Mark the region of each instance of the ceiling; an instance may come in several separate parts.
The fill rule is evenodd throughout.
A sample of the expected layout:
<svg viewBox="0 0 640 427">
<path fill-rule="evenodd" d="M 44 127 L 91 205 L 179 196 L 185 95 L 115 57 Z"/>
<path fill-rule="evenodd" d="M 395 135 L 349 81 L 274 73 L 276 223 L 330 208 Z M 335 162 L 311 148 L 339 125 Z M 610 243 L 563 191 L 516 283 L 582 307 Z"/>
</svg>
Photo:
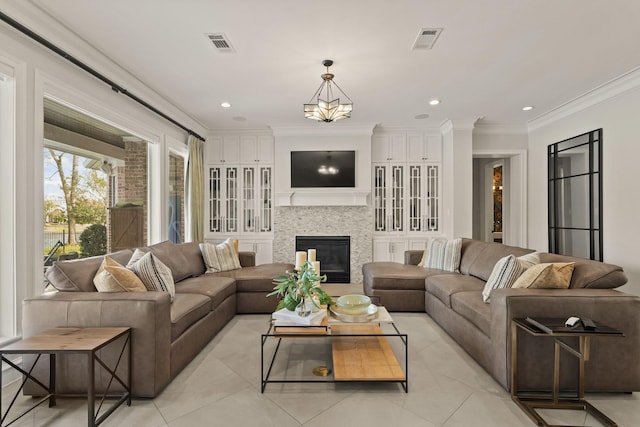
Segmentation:
<svg viewBox="0 0 640 427">
<path fill-rule="evenodd" d="M 448 119 L 522 124 L 640 66 L 640 0 L 563 0 L 559 1 L 515 0 L 362 0 L 309 2 L 286 0 L 185 0 L 181 1 L 135 0 L 55 0 L 32 0 L 23 7 L 38 7 L 209 129 L 262 128 L 269 126 L 338 126 L 375 123 L 385 126 L 437 126 Z M 302 108 L 321 83 L 322 59 L 333 59 L 335 80 L 354 103 L 352 118 L 335 124 L 315 123 L 303 118 Z M 421 28 L 444 28 L 432 50 L 411 50 Z M 204 34 L 224 33 L 234 49 L 233 53 L 219 53 Z M 429 106 L 429 99 L 441 99 L 439 106 Z M 222 101 L 232 103 L 231 109 L 221 108 Z M 530 111 L 521 111 L 528 104 L 536 107 Z M 419 115 L 430 115 L 425 119 L 414 119 Z"/>
</svg>

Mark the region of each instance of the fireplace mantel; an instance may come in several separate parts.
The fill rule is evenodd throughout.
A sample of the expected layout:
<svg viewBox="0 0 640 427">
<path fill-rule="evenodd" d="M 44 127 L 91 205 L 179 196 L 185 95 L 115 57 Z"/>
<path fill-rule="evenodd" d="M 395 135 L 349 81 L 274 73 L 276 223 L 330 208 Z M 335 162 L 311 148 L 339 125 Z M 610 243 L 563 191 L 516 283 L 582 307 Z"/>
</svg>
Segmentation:
<svg viewBox="0 0 640 427">
<path fill-rule="evenodd" d="M 287 192 L 280 192 L 275 194 L 275 206 L 368 206 L 370 193 L 366 191 L 354 191 L 351 189 L 343 191 L 333 189 L 330 191 L 319 189 L 318 190 Z"/>
</svg>

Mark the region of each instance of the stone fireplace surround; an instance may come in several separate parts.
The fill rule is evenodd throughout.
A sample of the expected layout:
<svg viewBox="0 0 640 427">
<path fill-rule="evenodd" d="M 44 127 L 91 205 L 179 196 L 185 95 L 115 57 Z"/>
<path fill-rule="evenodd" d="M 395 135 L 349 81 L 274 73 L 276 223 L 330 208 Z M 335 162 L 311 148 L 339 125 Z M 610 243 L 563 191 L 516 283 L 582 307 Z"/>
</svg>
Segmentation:
<svg viewBox="0 0 640 427">
<path fill-rule="evenodd" d="M 372 260 L 373 248 L 373 214 L 370 206 L 284 206 L 275 208 L 273 257 L 275 262 L 295 263 L 295 236 L 300 235 L 333 236 L 342 235 L 351 237 L 351 259 L 350 274 L 352 283 L 362 283 L 361 265 Z"/>
</svg>

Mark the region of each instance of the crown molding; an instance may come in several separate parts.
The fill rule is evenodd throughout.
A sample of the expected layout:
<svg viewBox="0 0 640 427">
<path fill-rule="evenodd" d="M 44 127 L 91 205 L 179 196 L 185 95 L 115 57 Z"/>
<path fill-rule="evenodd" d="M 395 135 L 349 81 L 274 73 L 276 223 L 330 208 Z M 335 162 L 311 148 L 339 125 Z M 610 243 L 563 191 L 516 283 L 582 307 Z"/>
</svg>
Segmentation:
<svg viewBox="0 0 640 427">
<path fill-rule="evenodd" d="M 485 123 L 479 120 L 476 124 L 473 130 L 474 134 L 489 135 L 524 135 L 528 134 L 528 128 L 526 123 L 511 123 L 489 122 Z"/>
<path fill-rule="evenodd" d="M 554 122 L 598 104 L 628 91 L 636 89 L 640 87 L 640 66 L 630 71 L 595 88 L 535 118 L 528 122 L 528 130 L 529 132 L 548 125 Z"/>
<path fill-rule="evenodd" d="M 440 126 L 442 134 L 450 132 L 454 130 L 473 130 L 478 119 L 462 120 L 454 120 L 448 119 L 443 122 Z"/>
</svg>

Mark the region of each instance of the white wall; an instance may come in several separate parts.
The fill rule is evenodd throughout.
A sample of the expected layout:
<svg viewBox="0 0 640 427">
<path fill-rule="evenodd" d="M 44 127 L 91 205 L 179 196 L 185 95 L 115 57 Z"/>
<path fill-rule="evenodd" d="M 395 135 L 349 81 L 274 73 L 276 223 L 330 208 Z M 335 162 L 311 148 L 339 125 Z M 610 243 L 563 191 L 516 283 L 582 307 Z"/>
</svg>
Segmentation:
<svg viewBox="0 0 640 427">
<path fill-rule="evenodd" d="M 622 266 L 629 278 L 629 283 L 620 289 L 624 291 L 640 295 L 640 259 L 637 254 L 640 243 L 640 225 L 638 219 L 640 208 L 640 168 L 638 164 L 640 157 L 640 74 L 631 82 L 626 82 L 630 88 L 609 98 L 600 92 L 590 97 L 596 104 L 589 106 L 583 105 L 584 109 L 562 109 L 550 117 L 543 117 L 531 123 L 529 137 L 529 225 L 530 247 L 542 250 L 547 250 L 547 145 L 599 128 L 603 128 L 603 215 L 604 261 Z M 612 93 L 614 88 L 608 88 Z"/>
</svg>

